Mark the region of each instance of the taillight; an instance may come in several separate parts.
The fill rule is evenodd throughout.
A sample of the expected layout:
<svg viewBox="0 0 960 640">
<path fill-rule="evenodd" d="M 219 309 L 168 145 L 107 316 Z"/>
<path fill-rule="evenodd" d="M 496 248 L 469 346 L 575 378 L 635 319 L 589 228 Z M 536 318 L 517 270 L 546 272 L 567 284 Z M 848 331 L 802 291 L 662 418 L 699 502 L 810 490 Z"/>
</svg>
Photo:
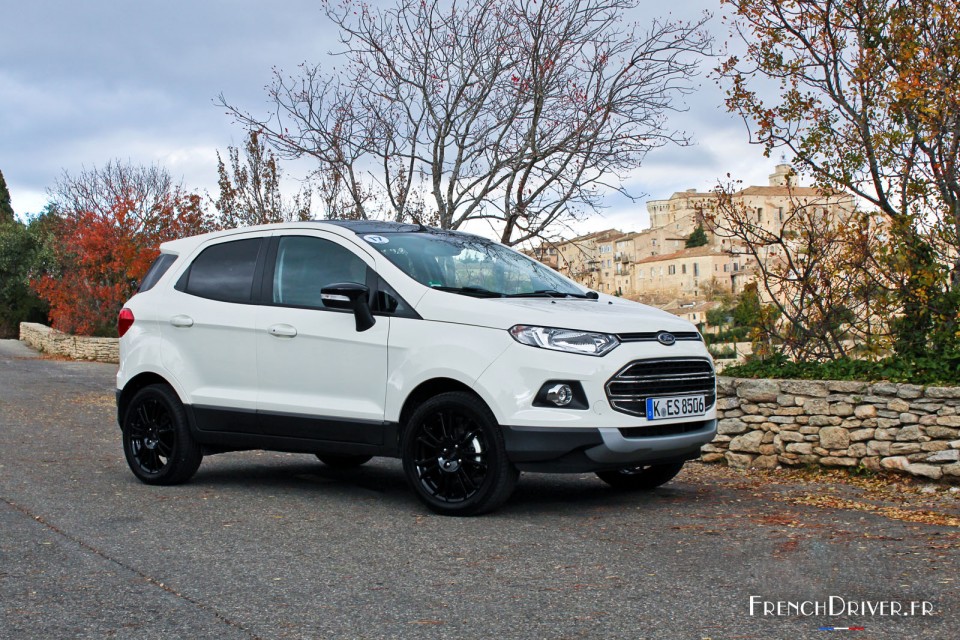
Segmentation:
<svg viewBox="0 0 960 640">
<path fill-rule="evenodd" d="M 118 335 L 122 338 L 133 324 L 135 319 L 132 311 L 127 308 L 122 308 L 119 314 L 117 324 Z"/>
</svg>

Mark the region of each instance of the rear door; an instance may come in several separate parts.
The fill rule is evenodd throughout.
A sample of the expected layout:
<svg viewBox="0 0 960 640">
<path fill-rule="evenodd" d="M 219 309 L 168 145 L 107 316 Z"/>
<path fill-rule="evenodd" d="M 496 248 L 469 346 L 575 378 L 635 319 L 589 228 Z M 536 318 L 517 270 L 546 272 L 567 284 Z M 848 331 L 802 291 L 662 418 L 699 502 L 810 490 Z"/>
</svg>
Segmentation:
<svg viewBox="0 0 960 640">
<path fill-rule="evenodd" d="M 320 290 L 330 284 L 351 282 L 370 286 L 375 277 L 374 258 L 354 244 L 334 234 L 305 231 L 280 235 L 272 240 L 264 273 L 263 305 L 259 307 L 256 325 L 260 422 L 262 431 L 269 435 L 341 442 L 381 444 L 382 438 L 387 372 L 387 342 L 391 319 L 380 316 L 370 330 L 357 332 L 353 313 L 324 307 Z"/>
<path fill-rule="evenodd" d="M 185 391 L 201 429 L 219 431 L 257 432 L 256 415 L 257 370 L 255 332 L 256 307 L 253 303 L 253 285 L 263 267 L 266 239 L 249 237 L 221 239 L 202 248 L 179 278 L 176 285 L 158 305 L 158 320 L 163 338 L 162 361 Z"/>
</svg>

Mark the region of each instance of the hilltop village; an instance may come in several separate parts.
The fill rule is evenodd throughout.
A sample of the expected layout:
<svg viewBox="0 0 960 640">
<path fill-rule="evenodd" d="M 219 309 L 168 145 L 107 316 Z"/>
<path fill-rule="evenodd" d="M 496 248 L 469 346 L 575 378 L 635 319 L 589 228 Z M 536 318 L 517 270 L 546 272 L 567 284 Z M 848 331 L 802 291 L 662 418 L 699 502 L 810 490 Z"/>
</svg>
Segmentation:
<svg viewBox="0 0 960 640">
<path fill-rule="evenodd" d="M 748 220 L 754 237 L 789 238 L 791 221 L 798 210 L 808 210 L 832 220 L 842 220 L 854 210 L 850 196 L 824 194 L 820 189 L 795 185 L 795 175 L 789 164 L 778 164 L 765 186 L 750 186 L 726 195 L 692 189 L 672 194 L 668 199 L 647 201 L 651 227 L 640 232 L 625 233 L 612 229 L 596 232 L 553 244 L 544 244 L 529 253 L 534 257 L 591 289 L 655 305 L 691 321 L 705 334 L 717 331 L 707 321 L 707 312 L 731 301 L 756 279 L 760 259 L 770 264 L 780 258 L 776 242 L 752 252 L 732 229 Z"/>
</svg>

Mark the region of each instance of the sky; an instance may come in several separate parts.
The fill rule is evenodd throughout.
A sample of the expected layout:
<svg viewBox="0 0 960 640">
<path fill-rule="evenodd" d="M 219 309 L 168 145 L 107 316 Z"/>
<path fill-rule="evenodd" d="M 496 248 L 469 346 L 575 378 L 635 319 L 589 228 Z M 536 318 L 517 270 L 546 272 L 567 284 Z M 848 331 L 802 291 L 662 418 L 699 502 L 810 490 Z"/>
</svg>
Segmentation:
<svg viewBox="0 0 960 640">
<path fill-rule="evenodd" d="M 292 71 L 302 62 L 326 64 L 338 46 L 337 34 L 322 14 L 320 0 L 278 0 L 272 3 L 252 0 L 0 0 L 0 167 L 10 191 L 15 212 L 21 217 L 41 211 L 48 199 L 47 191 L 66 171 L 73 175 L 116 159 L 137 164 L 160 164 L 187 189 L 217 196 L 217 152 L 242 145 L 246 131 L 214 103 L 221 92 L 230 103 L 254 113 L 266 113 L 269 99 L 265 90 L 273 68 Z M 651 152 L 626 185 L 630 192 L 644 196 L 634 202 L 615 196 L 606 197 L 604 213 L 574 228 L 579 233 L 611 228 L 637 232 L 648 225 L 645 202 L 688 189 L 708 190 L 729 174 L 749 184 L 765 184 L 777 161 L 763 157 L 761 148 L 750 145 L 743 120 L 724 111 L 722 90 L 703 72 L 696 92 L 686 97 L 687 112 L 670 116 L 670 125 L 693 136 L 693 146 L 664 148 Z M 676 0 L 670 4 L 673 18 L 694 19 L 706 10 L 715 14 L 709 25 L 720 46 L 726 38 L 718 0 Z M 641 0 L 641 6 L 627 18 L 643 24 L 654 16 L 664 17 L 663 4 Z M 309 163 L 284 163 L 291 195 L 299 188 L 295 181 L 310 169 Z"/>
</svg>

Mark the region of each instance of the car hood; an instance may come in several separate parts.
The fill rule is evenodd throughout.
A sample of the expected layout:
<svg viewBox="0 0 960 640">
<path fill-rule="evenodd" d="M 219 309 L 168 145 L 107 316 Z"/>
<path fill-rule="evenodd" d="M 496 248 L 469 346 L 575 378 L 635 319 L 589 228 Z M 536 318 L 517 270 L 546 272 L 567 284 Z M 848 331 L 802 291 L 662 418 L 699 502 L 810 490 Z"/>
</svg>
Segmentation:
<svg viewBox="0 0 960 640">
<path fill-rule="evenodd" d="M 416 310 L 424 319 L 493 328 L 506 329 L 518 324 L 544 326 L 610 333 L 626 333 L 660 331 L 690 331 L 696 329 L 690 322 L 653 307 L 611 296 L 601 295 L 599 299 L 521 298 L 475 298 L 455 293 L 432 290 L 427 292 L 417 303 Z"/>
</svg>

